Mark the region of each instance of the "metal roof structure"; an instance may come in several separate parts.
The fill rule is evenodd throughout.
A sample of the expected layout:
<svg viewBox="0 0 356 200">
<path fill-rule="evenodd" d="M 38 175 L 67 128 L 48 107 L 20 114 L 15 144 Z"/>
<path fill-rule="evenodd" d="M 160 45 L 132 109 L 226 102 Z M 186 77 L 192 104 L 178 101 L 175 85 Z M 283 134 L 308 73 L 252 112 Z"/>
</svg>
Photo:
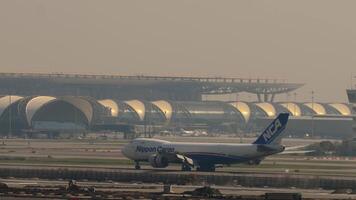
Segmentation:
<svg viewBox="0 0 356 200">
<path fill-rule="evenodd" d="M 304 84 L 294 83 L 288 83 L 284 80 L 272 79 L 255 79 L 235 78 L 213 77 L 187 77 L 149 76 L 92 75 L 76 74 L 53 74 L 31 73 L 0 73 L 0 94 L 13 94 L 27 96 L 32 95 L 55 96 L 63 96 L 67 95 L 80 96 L 88 96 L 100 99 L 111 98 L 123 100 L 136 99 L 154 100 L 161 99 L 191 101 L 200 101 L 202 95 L 217 94 L 226 94 L 244 92 L 252 93 L 257 95 L 259 101 L 273 101 L 276 94 L 286 93 L 300 88 Z"/>
<path fill-rule="evenodd" d="M 5 110 L 9 108 L 10 106 L 23 98 L 24 97 L 17 96 L 12 96 L 10 95 L 6 96 L 0 97 L 0 119 Z"/>
</svg>

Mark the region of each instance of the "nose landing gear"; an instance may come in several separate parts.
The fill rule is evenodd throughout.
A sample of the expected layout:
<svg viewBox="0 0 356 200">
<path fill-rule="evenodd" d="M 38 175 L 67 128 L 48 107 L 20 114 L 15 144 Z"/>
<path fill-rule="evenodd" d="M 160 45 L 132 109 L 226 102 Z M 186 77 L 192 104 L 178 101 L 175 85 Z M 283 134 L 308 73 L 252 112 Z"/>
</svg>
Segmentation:
<svg viewBox="0 0 356 200">
<path fill-rule="evenodd" d="M 140 170 L 141 168 L 140 163 L 139 165 L 139 161 L 135 161 L 135 168 L 136 170 Z"/>
</svg>

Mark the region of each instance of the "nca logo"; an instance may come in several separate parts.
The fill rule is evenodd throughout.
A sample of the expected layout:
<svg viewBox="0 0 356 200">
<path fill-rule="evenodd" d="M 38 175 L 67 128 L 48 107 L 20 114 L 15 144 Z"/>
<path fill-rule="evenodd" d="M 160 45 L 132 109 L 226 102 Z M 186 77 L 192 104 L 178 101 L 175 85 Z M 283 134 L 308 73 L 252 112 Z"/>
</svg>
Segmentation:
<svg viewBox="0 0 356 200">
<path fill-rule="evenodd" d="M 283 127 L 282 126 L 281 122 L 280 122 L 278 118 L 272 125 L 271 123 L 271 127 L 270 125 L 263 134 L 263 137 L 266 142 L 279 130 L 279 128 Z"/>
</svg>

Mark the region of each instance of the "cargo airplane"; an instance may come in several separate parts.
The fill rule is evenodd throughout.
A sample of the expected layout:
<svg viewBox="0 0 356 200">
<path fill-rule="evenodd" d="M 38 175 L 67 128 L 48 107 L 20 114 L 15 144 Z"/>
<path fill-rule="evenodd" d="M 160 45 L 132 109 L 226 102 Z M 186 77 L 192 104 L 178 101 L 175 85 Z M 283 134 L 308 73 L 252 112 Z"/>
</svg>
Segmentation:
<svg viewBox="0 0 356 200">
<path fill-rule="evenodd" d="M 133 140 L 123 148 L 122 153 L 128 158 L 136 162 L 135 168 L 140 170 L 140 162 L 149 162 L 152 167 L 157 168 L 165 168 L 171 163 L 182 163 L 182 171 L 191 171 L 191 169 L 195 167 L 197 171 L 215 171 L 216 166 L 234 164 L 239 163 L 258 164 L 267 156 L 283 152 L 286 148 L 281 143 L 282 136 L 283 131 L 286 127 L 289 115 L 288 113 L 281 113 L 278 116 L 262 133 L 252 144 L 217 143 L 201 143 L 179 142 L 171 142 L 157 139 L 139 138 Z"/>
</svg>

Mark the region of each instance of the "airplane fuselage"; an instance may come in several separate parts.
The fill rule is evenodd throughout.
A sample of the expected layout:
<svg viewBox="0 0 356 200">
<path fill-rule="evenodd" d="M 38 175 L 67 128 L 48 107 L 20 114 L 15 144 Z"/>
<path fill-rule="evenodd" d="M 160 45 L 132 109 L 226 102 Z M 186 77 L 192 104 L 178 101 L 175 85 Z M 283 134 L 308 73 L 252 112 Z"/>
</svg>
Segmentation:
<svg viewBox="0 0 356 200">
<path fill-rule="evenodd" d="M 261 151 L 259 145 L 255 144 L 242 144 L 198 143 L 176 142 L 172 142 L 155 139 L 148 139 L 140 138 L 134 140 L 123 149 L 123 154 L 130 159 L 137 161 L 148 161 L 151 155 L 166 153 L 179 154 L 189 157 L 194 160 L 196 165 L 213 164 L 228 164 L 248 162 L 248 161 L 257 159 L 283 151 L 284 147 L 280 145 L 271 145 L 269 151 Z"/>
<path fill-rule="evenodd" d="M 148 161 L 152 167 L 159 168 L 167 167 L 171 163 L 178 162 L 182 163 L 182 170 L 187 171 L 191 170 L 191 167 L 197 166 L 197 170 L 204 171 L 214 171 L 216 165 L 223 164 L 245 163 L 258 164 L 264 157 L 284 151 L 284 147 L 280 143 L 282 136 L 281 134 L 285 128 L 288 120 L 289 114 L 287 113 L 280 113 L 276 119 L 272 121 L 257 139 L 251 144 L 237 144 L 203 143 L 171 142 L 163 140 L 140 138 L 134 140 L 127 144 L 123 150 L 123 154 L 136 162 L 136 169 L 140 169 L 139 162 L 142 161 Z"/>
</svg>

